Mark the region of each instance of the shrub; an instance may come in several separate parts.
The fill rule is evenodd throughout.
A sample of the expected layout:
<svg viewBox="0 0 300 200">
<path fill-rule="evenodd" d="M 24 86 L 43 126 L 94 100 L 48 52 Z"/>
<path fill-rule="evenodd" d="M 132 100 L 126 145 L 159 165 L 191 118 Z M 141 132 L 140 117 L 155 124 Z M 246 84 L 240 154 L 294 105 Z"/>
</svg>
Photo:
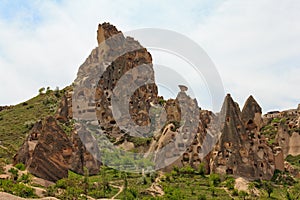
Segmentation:
<svg viewBox="0 0 300 200">
<path fill-rule="evenodd" d="M 190 175 L 195 173 L 194 167 L 193 169 L 192 167 L 188 165 L 188 166 L 183 167 L 179 169 L 180 174 L 190 174 Z"/>
<path fill-rule="evenodd" d="M 229 190 L 233 190 L 234 189 L 235 179 L 231 177 L 230 177 L 226 180 L 225 184 L 226 186 Z"/>
<path fill-rule="evenodd" d="M 243 199 L 245 200 L 248 195 L 248 193 L 244 191 L 240 191 L 238 194 L 238 196 L 239 196 Z"/>
<path fill-rule="evenodd" d="M 45 88 L 43 87 L 39 89 L 39 94 L 43 94 L 45 92 Z"/>
<path fill-rule="evenodd" d="M 200 163 L 199 167 L 198 168 L 199 175 L 202 175 L 200 176 L 205 177 L 206 170 L 205 169 L 204 163 Z"/>
<path fill-rule="evenodd" d="M 232 193 L 232 196 L 238 196 L 238 190 L 236 189 L 234 189 Z"/>
<path fill-rule="evenodd" d="M 216 187 L 220 184 L 221 180 L 219 175 L 217 174 L 210 174 L 209 178 L 210 184 L 211 185 L 215 186 Z"/>
<path fill-rule="evenodd" d="M 9 169 L 8 173 L 9 171 L 12 175 L 12 178 L 15 182 L 18 178 L 18 170 L 13 168 Z"/>
<path fill-rule="evenodd" d="M 268 194 L 269 199 L 271 195 L 271 194 L 273 191 L 273 184 L 272 186 L 271 182 L 267 181 L 263 181 L 262 185 L 264 189 Z"/>
<path fill-rule="evenodd" d="M 14 194 L 14 195 L 26 198 L 31 197 L 36 197 L 36 195 L 34 193 L 34 189 L 26 186 L 27 185 L 21 184 L 23 183 L 17 184 L 10 180 L 1 180 L 0 178 L 0 186 L 4 192 L 11 193 L 9 194 Z"/>
<path fill-rule="evenodd" d="M 22 171 L 26 170 L 25 169 L 25 165 L 23 163 L 19 163 L 15 165 L 16 168 Z"/>
<path fill-rule="evenodd" d="M 22 175 L 19 179 L 18 181 L 25 183 L 29 183 L 30 181 L 30 175 L 28 174 L 22 174 Z"/>
</svg>

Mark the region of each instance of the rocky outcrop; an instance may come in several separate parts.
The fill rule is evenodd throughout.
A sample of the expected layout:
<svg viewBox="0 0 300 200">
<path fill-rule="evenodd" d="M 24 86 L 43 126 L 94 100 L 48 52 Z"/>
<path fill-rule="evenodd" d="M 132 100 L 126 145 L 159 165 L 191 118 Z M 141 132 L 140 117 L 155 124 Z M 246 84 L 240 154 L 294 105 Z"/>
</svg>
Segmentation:
<svg viewBox="0 0 300 200">
<path fill-rule="evenodd" d="M 264 138 L 259 134 L 259 130 L 257 125 L 259 120 L 259 112 L 261 115 L 261 110 L 255 100 L 251 96 L 247 101 L 241 114 L 238 104 L 234 102 L 230 95 L 227 95 L 224 102 L 220 115 L 220 117 L 224 118 L 225 122 L 222 129 L 222 134 L 219 141 L 214 150 L 212 155 L 211 164 L 212 171 L 224 174 L 231 174 L 251 179 L 271 179 L 275 168 L 274 161 L 274 156 L 271 148 L 267 144 Z"/>
<path fill-rule="evenodd" d="M 79 69 L 77 78 L 74 83 L 75 87 L 73 98 L 73 102 L 76 106 L 73 110 L 75 116 L 81 119 L 94 120 L 94 124 L 99 123 L 103 133 L 112 137 L 118 138 L 139 126 L 149 126 L 150 122 L 149 112 L 151 107 L 151 103 L 157 104 L 157 88 L 154 82 L 154 73 L 152 65 L 152 59 L 150 53 L 136 41 L 132 38 L 126 37 L 113 26 L 108 23 L 99 24 L 97 37 L 99 46 L 93 50 L 91 54 Z M 120 99 L 125 99 L 123 102 L 119 102 Z M 120 105 L 115 104 L 120 103 Z"/>
<path fill-rule="evenodd" d="M 21 149 L 15 157 L 15 164 L 20 162 L 25 163 L 27 168 L 29 172 L 37 176 L 51 181 L 55 181 L 66 176 L 67 178 L 69 161 L 72 154 L 72 144 L 67 137 L 63 130 L 59 127 L 54 118 L 50 117 L 44 121 L 39 122 L 35 125 L 26 141 Z"/>
<path fill-rule="evenodd" d="M 246 128 L 246 129 L 250 130 L 255 129 L 255 128 L 259 130 L 262 126 L 263 121 L 262 120 L 262 110 L 252 95 L 247 99 L 242 111 L 241 116 L 242 121 L 243 121 Z"/>
<path fill-rule="evenodd" d="M 160 132 L 155 135 L 148 152 L 158 152 L 155 156 L 155 163 L 158 165 L 157 168 L 162 168 L 166 171 L 172 170 L 174 166 L 180 167 L 188 165 L 198 169 L 200 163 L 206 162 L 205 158 L 210 151 L 212 147 L 204 143 L 205 137 L 213 137 L 206 132 L 211 119 L 212 113 L 208 111 L 201 111 L 196 100 L 189 97 L 186 93 L 188 88 L 184 86 L 180 86 L 180 90 L 175 100 L 169 99 L 164 106 L 167 116 L 167 125 Z M 215 141 L 206 142 L 211 144 Z"/>
<path fill-rule="evenodd" d="M 83 175 L 83 167 L 86 166 L 91 174 L 96 174 L 99 170 L 99 163 L 88 153 L 78 137 L 74 132 L 72 136 L 72 139 L 68 137 L 53 117 L 48 117 L 48 118 L 35 124 L 26 140 L 14 158 L 14 163 L 24 163 L 29 172 L 39 177 L 47 180 L 54 181 L 68 176 L 68 170 L 72 170 Z"/>
</svg>

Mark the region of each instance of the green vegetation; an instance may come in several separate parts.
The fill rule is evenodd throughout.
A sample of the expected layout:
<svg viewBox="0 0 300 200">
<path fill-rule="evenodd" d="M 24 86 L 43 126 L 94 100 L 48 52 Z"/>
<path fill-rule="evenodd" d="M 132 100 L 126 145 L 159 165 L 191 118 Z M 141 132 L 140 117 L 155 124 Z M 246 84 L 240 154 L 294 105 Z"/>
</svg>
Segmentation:
<svg viewBox="0 0 300 200">
<path fill-rule="evenodd" d="M 61 179 L 54 185 L 48 188 L 47 191 L 49 196 L 54 196 L 60 199 L 86 199 L 86 195 L 95 198 L 110 198 L 115 195 L 119 192 L 120 188 L 124 187 L 123 192 L 119 194 L 117 198 L 121 198 L 132 199 L 141 196 L 142 191 L 149 187 L 151 182 L 149 174 L 145 179 L 146 180 L 141 181 L 142 176 L 139 174 L 126 173 L 122 173 L 116 170 L 105 167 L 101 167 L 99 175 L 93 176 L 89 176 L 87 171 L 85 168 L 85 174 L 84 176 L 76 174 L 73 172 L 69 171 L 69 175 L 68 178 Z"/>
<path fill-rule="evenodd" d="M 3 165 L 11 160 L 23 142 L 25 138 L 29 131 L 37 121 L 51 115 L 54 115 L 61 99 L 57 97 L 53 91 L 43 94 L 44 90 L 41 90 L 39 95 L 23 103 L 16 105 L 11 108 L 0 112 L 0 128 L 0 136 L 1 140 L 0 151 L 1 165 Z"/>
<path fill-rule="evenodd" d="M 275 137 L 277 132 L 276 128 L 272 125 L 268 124 L 270 125 L 267 125 L 261 128 L 260 133 L 266 137 L 270 139 L 269 140 L 268 143 L 271 144 L 273 144 L 275 141 Z"/>
<path fill-rule="evenodd" d="M 287 172 L 283 172 L 279 170 L 275 170 L 274 174 L 271 180 L 274 183 L 278 185 L 291 186 L 295 184 L 296 182 L 291 175 Z"/>
<path fill-rule="evenodd" d="M 158 102 L 161 106 L 164 106 L 166 104 L 166 100 L 162 99 L 159 99 Z"/>
<path fill-rule="evenodd" d="M 23 173 L 20 177 L 19 172 L 20 171 L 16 168 L 10 168 L 8 172 L 10 173 L 11 177 L 9 180 L 1 179 L 0 180 L 0 191 L 9 193 L 17 196 L 24 197 L 30 197 L 32 198 L 37 197 L 34 193 L 34 189 L 27 185 L 31 180 L 31 175 L 26 173 Z M 23 166 L 22 165 L 18 165 L 19 168 L 23 168 Z"/>
<path fill-rule="evenodd" d="M 30 187 L 29 187 L 22 183 L 17 183 L 17 185 L 14 181 L 10 180 L 4 180 L 0 179 L 0 191 L 1 191 L 16 195 L 16 196 L 32 198 L 37 197 L 34 193 L 34 189 Z"/>
<path fill-rule="evenodd" d="M 300 170 L 300 155 L 296 156 L 288 155 L 285 160 L 295 167 Z"/>
<path fill-rule="evenodd" d="M 26 170 L 25 169 L 25 165 L 23 163 L 19 163 L 15 165 L 16 168 L 22 171 Z"/>
</svg>

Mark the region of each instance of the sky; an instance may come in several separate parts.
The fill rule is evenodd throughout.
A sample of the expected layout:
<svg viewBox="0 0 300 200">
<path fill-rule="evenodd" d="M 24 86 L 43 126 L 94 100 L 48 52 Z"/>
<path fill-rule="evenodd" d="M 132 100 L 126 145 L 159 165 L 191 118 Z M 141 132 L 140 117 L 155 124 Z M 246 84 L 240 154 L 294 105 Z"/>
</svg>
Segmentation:
<svg viewBox="0 0 300 200">
<path fill-rule="evenodd" d="M 0 105 L 13 105 L 29 99 L 38 94 L 38 90 L 42 87 L 61 88 L 71 84 L 75 78 L 79 67 L 85 60 L 93 48 L 97 47 L 96 32 L 99 23 L 109 22 L 124 32 L 144 28 L 159 28 L 175 31 L 188 37 L 200 45 L 214 63 L 222 80 L 225 92 L 230 94 L 242 106 L 249 95 L 253 95 L 261 106 L 264 113 L 271 110 L 282 110 L 296 107 L 300 101 L 300 92 L 299 88 L 300 74 L 300 1 L 294 0 L 253 0 L 249 1 L 231 0 L 189 0 L 185 1 L 175 0 L 133 0 L 127 1 L 113 0 L 58 0 L 54 1 L 30 0 L 0 0 L 0 68 L 1 72 L 0 87 Z M 152 55 L 154 64 L 176 65 L 175 59 L 170 58 L 166 55 L 149 50 Z M 207 91 L 202 94 L 195 94 L 201 107 L 211 109 L 211 104 L 203 97 L 210 92 L 195 80 L 192 84 L 200 90 Z M 162 94 L 163 88 L 158 84 Z M 167 60 L 174 61 L 168 64 Z"/>
</svg>

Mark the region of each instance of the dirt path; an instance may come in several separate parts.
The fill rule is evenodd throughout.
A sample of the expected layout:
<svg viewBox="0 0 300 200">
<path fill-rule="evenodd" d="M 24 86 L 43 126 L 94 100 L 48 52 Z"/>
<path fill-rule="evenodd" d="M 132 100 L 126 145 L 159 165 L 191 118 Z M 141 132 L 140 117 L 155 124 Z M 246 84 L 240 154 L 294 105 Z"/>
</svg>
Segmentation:
<svg viewBox="0 0 300 200">
<path fill-rule="evenodd" d="M 150 194 L 154 197 L 159 196 L 163 196 L 165 194 L 160 184 L 159 183 L 162 176 L 163 176 L 162 173 L 159 173 L 158 177 L 155 180 L 152 184 L 147 190 L 149 193 Z"/>
<path fill-rule="evenodd" d="M 119 189 L 118 193 L 114 195 L 111 199 L 115 199 L 117 196 L 121 194 L 124 189 L 124 186 L 122 186 L 124 185 L 120 186 L 110 185 L 115 188 L 119 188 Z"/>
</svg>

